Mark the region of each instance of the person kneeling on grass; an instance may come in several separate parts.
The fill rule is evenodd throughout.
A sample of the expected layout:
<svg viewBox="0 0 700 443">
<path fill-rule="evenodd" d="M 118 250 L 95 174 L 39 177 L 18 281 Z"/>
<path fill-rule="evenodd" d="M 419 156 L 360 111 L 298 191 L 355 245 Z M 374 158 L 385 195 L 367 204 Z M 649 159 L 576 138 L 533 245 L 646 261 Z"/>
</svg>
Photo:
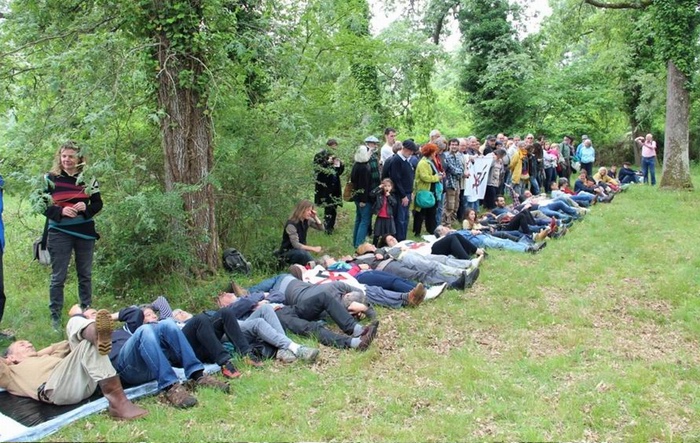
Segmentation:
<svg viewBox="0 0 700 443">
<path fill-rule="evenodd" d="M 159 296 L 152 306 L 158 310 L 161 319 L 172 318 L 182 325 L 183 332 L 191 343 L 205 342 L 209 344 L 213 338 L 214 343 L 207 345 L 216 349 L 221 348 L 228 356 L 219 339 L 228 328 L 211 335 L 207 334 L 212 321 L 219 313 L 221 318 L 225 319 L 224 324 L 228 324 L 231 320 L 236 323 L 243 338 L 258 354 L 265 358 L 275 358 L 286 363 L 290 363 L 298 359 L 312 363 L 318 358 L 319 350 L 300 345 L 287 337 L 271 305 L 265 300 L 255 303 L 247 299 L 234 304 L 220 301 L 227 296 L 223 293 L 217 297 L 218 306 L 226 306 L 218 310 L 208 310 L 201 314 L 194 315 L 186 311 L 179 309 L 172 311 L 165 297 Z M 231 369 L 226 369 L 232 362 L 228 361 L 221 368 L 225 376 Z M 198 355 L 203 361 L 207 361 L 205 356 Z M 193 344 L 193 348 L 197 351 L 198 347 Z"/>
<path fill-rule="evenodd" d="M 197 387 L 208 387 L 228 393 L 230 389 L 228 384 L 204 373 L 204 366 L 196 357 L 194 351 L 184 335 L 173 320 L 154 323 L 144 323 L 144 313 L 139 307 L 131 306 L 110 315 L 112 319 L 124 322 L 123 327 L 116 330 L 111 334 L 112 344 L 109 356 L 121 379 L 130 384 L 137 385 L 157 380 L 158 389 L 165 392 L 165 398 L 176 408 L 188 408 L 197 404 L 197 399 L 186 390 L 173 369 L 173 365 L 183 368 L 187 378 L 193 380 Z M 88 309 L 84 314 L 88 318 L 94 310 Z M 76 305 L 70 311 L 77 312 L 81 309 Z"/>
<path fill-rule="evenodd" d="M 377 334 L 379 322 L 374 321 L 364 328 L 355 318 L 374 317 L 374 312 L 369 305 L 364 293 L 342 282 L 335 282 L 322 285 L 316 285 L 300 281 L 291 274 L 280 274 L 245 290 L 232 283 L 228 295 L 263 297 L 272 303 L 285 304 L 282 308 L 275 311 L 284 329 L 302 336 L 314 336 L 324 345 L 340 348 L 351 348 L 366 352 Z M 335 333 L 324 326 L 325 313 L 340 327 L 344 334 Z M 235 300 L 229 296 L 228 301 Z"/>
<path fill-rule="evenodd" d="M 98 312 L 93 310 L 95 319 L 88 319 L 80 315 L 73 315 L 69 320 L 66 327 L 68 341 L 63 341 L 37 351 L 29 341 L 23 340 L 18 341 L 9 346 L 0 362 L 0 386 L 16 396 L 28 397 L 45 403 L 59 405 L 75 404 L 91 396 L 98 385 L 107 401 L 109 415 L 118 420 L 131 420 L 147 415 L 147 411 L 131 403 L 125 395 L 119 378 L 108 357 L 111 347 L 112 320 L 109 313 L 103 310 Z"/>
</svg>

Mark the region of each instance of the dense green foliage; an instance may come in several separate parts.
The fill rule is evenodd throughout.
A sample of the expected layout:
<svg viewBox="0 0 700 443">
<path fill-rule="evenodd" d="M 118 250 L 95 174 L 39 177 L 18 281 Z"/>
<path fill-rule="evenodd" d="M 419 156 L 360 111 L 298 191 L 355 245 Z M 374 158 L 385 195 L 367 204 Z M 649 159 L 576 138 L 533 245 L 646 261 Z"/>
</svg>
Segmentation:
<svg viewBox="0 0 700 443">
<path fill-rule="evenodd" d="M 390 2 L 402 16 L 380 32 L 373 32 L 367 1 L 311 0 L 281 4 L 262 0 L 40 2 L 19 0 L 0 3 L 4 18 L 0 19 L 0 85 L 6 97 L 1 103 L 0 144 L 7 194 L 26 199 L 49 167 L 54 150 L 66 139 L 75 139 L 90 155 L 90 171 L 99 179 L 106 205 L 97 222 L 101 237 L 95 274 L 99 287 L 130 294 L 175 272 L 194 277 L 199 266 L 188 245 L 193 241 L 207 242 L 209 233 L 183 231 L 191 215 L 183 211 L 182 198 L 202 186 L 213 185 L 217 231 L 222 247 L 237 246 L 262 270 L 274 267 L 271 253 L 278 245 L 282 223 L 298 198 L 313 196 L 311 158 L 329 136 L 340 140 L 339 154 L 349 168 L 355 146 L 370 133 L 379 136 L 386 125 L 399 129 L 399 139 L 411 137 L 424 142 L 430 129 L 438 128 L 448 136 L 484 135 L 488 132 L 537 133 L 558 140 L 565 134 L 587 134 L 594 139 L 601 163 L 635 159 L 630 135 L 650 132 L 663 141 L 664 115 L 664 63 L 658 58 L 657 33 L 651 22 L 665 9 L 633 11 L 630 15 L 598 9 L 575 0 L 552 0 L 552 14 L 542 22 L 540 32 L 524 36 L 532 24 L 516 5 L 503 1 L 489 3 L 473 1 Z M 197 76 L 182 64 L 177 84 L 201 93 L 201 106 L 211 118 L 211 134 L 214 144 L 213 165 L 204 181 L 167 187 L 162 128 L 166 111 L 159 105 L 157 79 L 165 72 L 154 57 L 158 35 L 167 37 L 173 57 L 181 51 L 201 55 Z M 436 15 L 443 24 L 455 19 L 462 31 L 461 47 L 451 52 L 434 44 Z M 691 158 L 698 158 L 698 124 L 691 124 Z M 25 226 L 34 226 L 41 218 L 26 214 Z M 697 123 L 699 112 L 694 98 L 691 117 Z"/>
</svg>

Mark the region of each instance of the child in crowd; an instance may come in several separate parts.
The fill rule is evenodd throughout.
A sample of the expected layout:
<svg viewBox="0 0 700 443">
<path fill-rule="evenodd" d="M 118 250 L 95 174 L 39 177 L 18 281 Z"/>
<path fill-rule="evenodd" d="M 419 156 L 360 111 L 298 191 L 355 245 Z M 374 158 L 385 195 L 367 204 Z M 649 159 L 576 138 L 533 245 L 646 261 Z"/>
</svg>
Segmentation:
<svg viewBox="0 0 700 443">
<path fill-rule="evenodd" d="M 390 178 L 385 178 L 378 187 L 371 191 L 371 194 L 374 198 L 373 212 L 376 216 L 375 225 L 373 231 L 373 242 L 376 246 L 380 238 L 386 235 L 396 235 L 396 229 L 393 216 L 397 209 L 397 202 L 396 198 L 393 194 L 393 182 Z"/>
</svg>

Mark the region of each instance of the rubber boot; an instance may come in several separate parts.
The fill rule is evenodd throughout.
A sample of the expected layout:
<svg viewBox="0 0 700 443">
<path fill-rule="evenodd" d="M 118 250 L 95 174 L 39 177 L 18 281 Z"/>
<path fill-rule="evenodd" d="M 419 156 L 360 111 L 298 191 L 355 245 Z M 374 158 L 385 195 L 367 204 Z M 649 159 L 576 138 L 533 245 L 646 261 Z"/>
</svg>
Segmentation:
<svg viewBox="0 0 700 443">
<path fill-rule="evenodd" d="M 148 411 L 137 406 L 130 401 L 126 396 L 122 387 L 119 376 L 114 376 L 98 382 L 104 397 L 108 400 L 109 405 L 108 410 L 110 416 L 117 420 L 133 420 L 147 415 Z"/>
<path fill-rule="evenodd" d="M 111 350 L 111 335 L 113 331 L 113 325 L 111 317 L 108 311 L 104 310 L 97 311 L 95 322 L 90 324 L 82 330 L 81 334 L 84 339 L 89 341 L 97 348 L 100 355 L 108 355 Z"/>
</svg>

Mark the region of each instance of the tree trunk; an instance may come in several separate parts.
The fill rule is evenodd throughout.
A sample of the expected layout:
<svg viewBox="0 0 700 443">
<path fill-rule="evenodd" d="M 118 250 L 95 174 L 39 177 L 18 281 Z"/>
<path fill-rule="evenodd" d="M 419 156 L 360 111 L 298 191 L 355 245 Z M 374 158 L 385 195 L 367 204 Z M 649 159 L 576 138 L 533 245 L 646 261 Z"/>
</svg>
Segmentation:
<svg viewBox="0 0 700 443">
<path fill-rule="evenodd" d="M 204 69 L 202 58 L 171 51 L 170 44 L 166 37 L 160 34 L 157 53 L 160 69 L 158 91 L 158 102 L 165 115 L 160 120 L 165 163 L 165 186 L 167 191 L 173 191 L 184 185 L 183 206 L 189 216 L 188 231 L 194 255 L 210 272 L 218 267 L 219 240 L 216 228 L 214 196 L 213 189 L 208 179 L 213 163 L 212 123 L 206 101 L 197 89 L 197 79 L 201 76 Z M 181 84 L 183 75 L 191 78 L 186 82 L 194 86 L 186 87 Z"/>
<path fill-rule="evenodd" d="M 688 78 L 669 60 L 667 67 L 667 92 L 663 171 L 660 183 L 661 188 L 692 190 L 693 188 L 689 170 L 689 92 L 687 88 Z"/>
</svg>

